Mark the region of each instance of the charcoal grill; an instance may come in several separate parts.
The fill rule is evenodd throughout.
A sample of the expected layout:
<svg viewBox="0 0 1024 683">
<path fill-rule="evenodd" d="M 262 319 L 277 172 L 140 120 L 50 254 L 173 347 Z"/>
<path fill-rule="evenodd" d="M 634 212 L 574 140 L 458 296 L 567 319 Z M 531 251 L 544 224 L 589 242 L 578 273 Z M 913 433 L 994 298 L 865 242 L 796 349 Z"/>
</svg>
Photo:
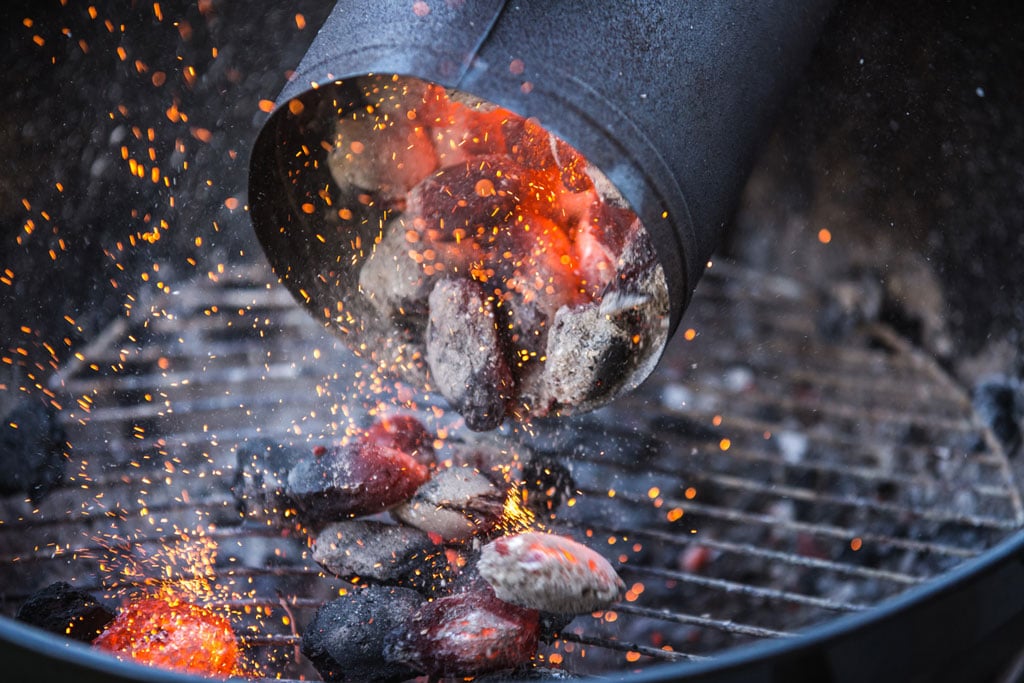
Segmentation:
<svg viewBox="0 0 1024 683">
<path fill-rule="evenodd" d="M 593 414 L 498 435 L 522 441 L 571 465 L 579 492 L 551 526 L 602 552 L 618 567 L 630 590 L 612 609 L 579 618 L 542 648 L 543 664 L 599 678 L 711 681 L 932 680 L 1013 680 L 1020 667 L 1002 666 L 1024 643 L 1024 538 L 1019 469 L 974 410 L 963 388 L 937 362 L 883 323 L 873 323 L 838 341 L 818 334 L 822 293 L 797 270 L 767 272 L 717 259 L 697 291 L 657 373 L 640 390 Z M 241 521 L 231 490 L 237 446 L 265 438 L 309 448 L 363 422 L 369 406 L 390 402 L 396 389 L 363 382 L 362 363 L 306 314 L 266 266 L 236 266 L 197 280 L 171 282 L 165 292 L 134 290 L 131 309 L 63 365 L 48 387 L 72 446 L 64 481 L 34 502 L 19 494 L 0 497 L 0 644 L 8 676 L 19 680 L 184 681 L 184 675 L 132 666 L 10 620 L 30 592 L 61 578 L 100 595 L 113 577 L 129 592 L 166 573 L 162 561 L 139 576 L 121 576 L 122 558 L 161 557 L 161 547 L 181 541 L 182 532 L 218 544 L 217 558 L 205 571 L 214 588 L 206 602 L 236 609 L 240 635 L 264 677 L 294 680 L 314 674 L 297 652 L 298 635 L 317 607 L 346 585 L 319 572 L 301 536 Z M 430 426 L 467 437 L 432 398 L 417 396 L 418 410 Z M 186 567 L 174 565 L 171 580 L 189 575 Z"/>
<path fill-rule="evenodd" d="M 623 600 L 607 611 L 579 618 L 541 649 L 545 661 L 578 673 L 603 676 L 642 670 L 641 681 L 692 674 L 695 680 L 730 680 L 728 671 L 768 672 L 772 660 L 799 680 L 857 680 L 872 662 L 854 661 L 881 633 L 912 646 L 915 628 L 929 627 L 904 661 L 885 664 L 891 681 L 945 662 L 928 644 L 943 632 L 952 648 L 962 619 L 1012 637 L 1020 607 L 1009 593 L 996 598 L 1021 571 L 1019 562 L 996 560 L 1018 556 L 1024 508 L 1007 456 L 972 411 L 970 400 L 938 365 L 885 326 L 874 325 L 841 345 L 824 341 L 816 331 L 817 290 L 801 282 L 717 261 L 694 299 L 687 329 L 671 344 L 661 370 L 640 391 L 592 415 L 541 425 L 520 436 L 539 452 L 556 454 L 570 465 L 579 491 L 554 524 L 612 559 L 630 588 Z M 202 528 L 220 549 L 209 576 L 226 597 L 212 602 L 243 609 L 241 636 L 265 675 L 294 679 L 315 674 L 297 654 L 298 630 L 345 584 L 322 574 L 300 536 L 242 522 L 230 490 L 237 446 L 261 437 L 312 447 L 364 419 L 362 401 L 338 401 L 352 393 L 362 363 L 298 307 L 265 267 L 250 267 L 182 284 L 143 311 L 117 322 L 56 375 L 52 384 L 73 449 L 65 482 L 35 505 L 16 495 L 3 498 L 0 532 L 5 613 L 11 614 L 32 591 L 59 579 L 102 593 L 100 562 L 111 555 L 95 537 L 122 538 L 136 557 L 176 539 L 176 529 Z M 20 646 L 49 649 L 65 660 L 98 665 L 107 678 L 181 680 L 117 663 L 34 634 Z M 807 646 L 860 632 L 832 655 Z M 421 406 L 429 425 L 442 426 L 428 405 Z M 36 661 L 13 659 L 29 675 Z M 926 620 L 950 619 L 940 630 Z"/>
</svg>

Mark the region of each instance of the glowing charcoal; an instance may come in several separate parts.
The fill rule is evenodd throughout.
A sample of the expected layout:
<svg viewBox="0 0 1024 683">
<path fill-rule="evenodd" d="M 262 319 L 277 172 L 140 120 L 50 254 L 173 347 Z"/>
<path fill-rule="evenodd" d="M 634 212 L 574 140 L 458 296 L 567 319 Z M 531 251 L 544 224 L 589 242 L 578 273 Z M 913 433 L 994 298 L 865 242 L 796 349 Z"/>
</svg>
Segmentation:
<svg viewBox="0 0 1024 683">
<path fill-rule="evenodd" d="M 620 597 L 624 588 L 623 582 L 607 560 L 594 551 L 567 537 L 544 533 L 528 532 L 499 538 L 483 546 L 478 567 L 479 574 L 492 586 L 499 599 L 525 607 L 557 613 L 583 614 L 606 608 Z"/>
<path fill-rule="evenodd" d="M 122 658 L 157 667 L 178 670 L 201 676 L 224 677 L 231 675 L 239 660 L 239 650 L 232 627 L 226 618 L 203 607 L 175 600 L 156 597 L 144 597 L 132 601 L 120 610 L 113 622 L 93 642 L 94 646 L 109 651 Z"/>
<path fill-rule="evenodd" d="M 294 466 L 288 476 L 287 494 L 297 507 L 302 522 L 313 527 L 320 527 L 331 522 L 383 511 L 409 498 L 429 477 L 428 469 L 404 452 L 370 443 L 361 443 L 329 448 L 308 455 Z"/>
<path fill-rule="evenodd" d="M 295 114 L 305 131 L 280 152 L 291 187 L 301 194 L 301 214 L 287 231 L 256 223 L 276 269 L 298 298 L 356 351 L 411 387 L 439 393 L 474 431 L 494 430 L 507 418 L 520 420 L 592 410 L 640 383 L 652 370 L 667 340 L 669 300 L 666 282 L 657 258 L 637 260 L 630 255 L 652 253 L 648 233 L 617 188 L 576 149 L 547 130 L 543 121 L 526 118 L 462 92 L 396 75 L 373 75 L 318 86 L 326 103 L 316 114 Z M 578 325 L 558 325 L 560 339 L 550 340 L 559 311 L 586 308 L 605 319 L 593 334 Z M 580 377 L 570 377 L 574 347 L 585 347 L 586 365 Z M 547 372 L 552 350 L 562 365 Z"/>
<path fill-rule="evenodd" d="M 539 616 L 537 611 L 523 608 L 498 600 L 486 584 L 479 582 L 461 592 L 423 604 L 407 621 L 389 634 L 385 640 L 384 657 L 386 661 L 400 662 L 430 676 L 469 676 L 517 666 L 530 661 L 536 651 L 539 634 Z"/>
<path fill-rule="evenodd" d="M 365 436 L 366 441 L 379 446 L 393 448 L 408 454 L 425 466 L 433 466 L 435 453 L 433 445 L 434 437 L 419 420 L 411 415 L 398 414 L 378 418 L 368 429 Z"/>
</svg>

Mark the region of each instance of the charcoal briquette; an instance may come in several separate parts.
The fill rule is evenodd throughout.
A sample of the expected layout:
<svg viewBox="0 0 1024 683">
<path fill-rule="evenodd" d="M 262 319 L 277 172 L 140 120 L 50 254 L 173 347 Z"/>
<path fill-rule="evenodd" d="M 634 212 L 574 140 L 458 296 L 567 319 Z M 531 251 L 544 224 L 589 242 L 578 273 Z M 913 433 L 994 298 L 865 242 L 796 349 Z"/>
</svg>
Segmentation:
<svg viewBox="0 0 1024 683">
<path fill-rule="evenodd" d="M 425 532 L 437 534 L 446 541 L 460 541 L 489 530 L 502 514 L 505 492 L 494 484 L 492 480 L 475 469 L 467 467 L 451 467 L 439 471 L 406 502 L 394 508 L 391 513 L 401 521 Z"/>
<path fill-rule="evenodd" d="M 316 537 L 313 546 L 313 558 L 326 570 L 342 579 L 405 586 L 427 591 L 446 580 L 450 573 L 444 548 L 432 542 L 426 532 L 407 526 L 390 524 L 373 520 L 348 520 L 327 525 Z"/>
<path fill-rule="evenodd" d="M 300 521 L 308 526 L 319 528 L 331 522 L 381 512 L 411 497 L 418 487 L 430 478 L 428 469 L 405 452 L 362 441 L 348 445 L 316 448 L 306 455 L 289 471 L 286 493 L 297 508 Z"/>
<path fill-rule="evenodd" d="M 90 642 L 99 635 L 115 617 L 115 613 L 85 591 L 77 589 L 65 582 L 56 582 L 32 594 L 19 609 L 16 618 L 21 621 L 53 633 L 68 637 L 75 640 Z"/>
<path fill-rule="evenodd" d="M 385 661 L 402 663 L 430 676 L 470 676 L 517 667 L 529 661 L 536 652 L 539 635 L 538 612 L 500 601 L 485 583 L 479 582 L 465 590 L 423 604 L 410 615 L 409 619 L 386 635 L 384 649 Z"/>
<path fill-rule="evenodd" d="M 467 427 L 476 431 L 486 431 L 498 427 L 505 417 L 507 401 L 514 397 L 514 383 L 497 327 L 493 308 L 481 284 L 469 279 L 447 279 L 437 282 L 429 297 L 429 317 L 425 343 L 427 361 L 435 387 L 465 420 Z"/>
<path fill-rule="evenodd" d="M 409 622 L 411 616 L 424 601 L 423 597 L 413 590 L 400 587 L 368 586 L 351 590 L 345 595 L 321 606 L 302 636 L 301 651 L 313 664 L 324 680 L 351 683 L 395 683 L 414 677 L 417 671 L 403 662 L 383 659 L 385 635 Z"/>
</svg>

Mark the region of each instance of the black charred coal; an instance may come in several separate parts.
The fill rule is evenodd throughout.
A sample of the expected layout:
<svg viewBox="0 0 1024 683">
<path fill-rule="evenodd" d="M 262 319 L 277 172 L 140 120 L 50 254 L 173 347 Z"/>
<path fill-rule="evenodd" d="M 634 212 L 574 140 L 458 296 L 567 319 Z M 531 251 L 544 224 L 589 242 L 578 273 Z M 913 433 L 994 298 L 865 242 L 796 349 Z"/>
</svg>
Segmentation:
<svg viewBox="0 0 1024 683">
<path fill-rule="evenodd" d="M 64 451 L 66 435 L 57 418 L 57 413 L 51 404 L 25 396 L 0 421 L 0 493 L 6 494 L 23 493 L 29 495 L 34 502 L 63 480 L 65 461 Z"/>
<path fill-rule="evenodd" d="M 306 239 L 318 218 L 303 214 L 295 195 L 324 184 L 294 179 L 281 156 L 304 131 L 318 108 L 316 90 L 324 84 L 367 74 L 403 74 L 466 92 L 540 123 L 580 152 L 619 189 L 650 233 L 671 292 L 670 331 L 674 331 L 733 207 L 771 113 L 797 75 L 830 8 L 831 0 L 760 2 L 551 3 L 544 0 L 431 3 L 429 12 L 413 12 L 405 1 L 366 3 L 340 0 L 277 102 L 278 107 L 261 132 L 251 156 L 249 197 L 255 229 L 276 271 L 318 316 L 338 299 L 331 288 L 340 279 L 331 250 L 319 250 Z M 303 111 L 297 114 L 285 103 L 301 96 Z"/>
<path fill-rule="evenodd" d="M 35 593 L 22 605 L 16 616 L 18 620 L 57 634 L 79 641 L 90 642 L 115 618 L 114 612 L 94 598 L 91 594 L 73 587 L 65 582 L 56 582 Z"/>
<path fill-rule="evenodd" d="M 388 524 L 372 520 L 349 520 L 328 525 L 316 536 L 313 548 L 313 557 L 324 569 L 345 580 L 359 579 L 365 582 L 406 586 L 426 593 L 447 582 L 451 573 L 443 547 L 432 542 L 426 533 L 408 526 Z"/>
<path fill-rule="evenodd" d="M 314 665 L 324 680 L 357 683 L 385 683 L 402 681 L 414 677 L 416 672 L 404 664 L 383 660 L 383 640 L 388 633 L 409 621 L 410 617 L 425 600 L 414 590 L 398 587 L 368 586 L 351 592 L 320 607 L 311 623 L 303 633 L 301 651 Z"/>
<path fill-rule="evenodd" d="M 293 505 L 286 492 L 287 478 L 291 467 L 300 460 L 300 451 L 269 440 L 258 440 L 251 443 L 240 445 L 236 451 L 236 474 L 232 489 L 240 510 L 246 518 L 261 520 L 282 518 L 284 511 Z"/>
</svg>

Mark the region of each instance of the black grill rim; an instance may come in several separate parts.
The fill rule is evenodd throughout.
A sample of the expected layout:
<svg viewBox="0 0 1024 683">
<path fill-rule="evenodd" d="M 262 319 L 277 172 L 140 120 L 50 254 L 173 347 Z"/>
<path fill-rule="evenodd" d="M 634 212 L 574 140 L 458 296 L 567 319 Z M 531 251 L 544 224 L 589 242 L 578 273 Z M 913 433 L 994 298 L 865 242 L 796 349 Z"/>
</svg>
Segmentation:
<svg viewBox="0 0 1024 683">
<path fill-rule="evenodd" d="M 908 590 L 865 611 L 840 617 L 795 636 L 737 647 L 713 659 L 651 666 L 641 672 L 616 674 L 610 680 L 627 680 L 631 683 L 682 681 L 692 683 L 830 682 L 871 680 L 879 683 L 915 681 L 975 681 L 991 679 L 1024 642 L 1024 544 L 1024 530 L 1020 530 L 987 551 L 935 579 Z M 73 680 L 84 683 L 199 683 L 207 679 L 147 667 L 117 658 L 0 615 L 0 641 L 5 657 L 5 672 L 20 681 Z"/>
</svg>

